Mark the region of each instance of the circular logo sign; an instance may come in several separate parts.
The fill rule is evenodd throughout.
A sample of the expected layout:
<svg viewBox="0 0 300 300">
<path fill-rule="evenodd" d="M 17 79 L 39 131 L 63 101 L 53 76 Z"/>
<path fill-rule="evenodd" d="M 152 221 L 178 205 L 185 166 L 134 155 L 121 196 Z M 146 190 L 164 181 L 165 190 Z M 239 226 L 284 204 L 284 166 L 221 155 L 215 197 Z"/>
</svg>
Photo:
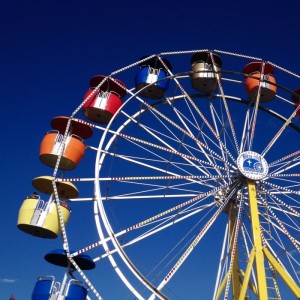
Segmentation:
<svg viewBox="0 0 300 300">
<path fill-rule="evenodd" d="M 257 180 L 263 179 L 268 173 L 269 168 L 267 163 L 265 159 L 259 154 L 255 152 L 251 151 L 246 151 L 242 153 L 238 157 L 237 161 L 237 165 L 240 172 L 246 177 L 250 179 Z"/>
</svg>

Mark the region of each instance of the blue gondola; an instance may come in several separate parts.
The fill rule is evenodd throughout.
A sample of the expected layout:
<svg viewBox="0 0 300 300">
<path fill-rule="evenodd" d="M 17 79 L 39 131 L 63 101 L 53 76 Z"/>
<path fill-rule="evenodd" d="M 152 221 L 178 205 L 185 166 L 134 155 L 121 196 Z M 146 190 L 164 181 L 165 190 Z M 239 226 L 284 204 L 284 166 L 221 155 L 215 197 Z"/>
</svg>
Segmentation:
<svg viewBox="0 0 300 300">
<path fill-rule="evenodd" d="M 55 282 L 55 278 L 52 276 L 44 276 L 38 278 L 33 291 L 31 300 L 49 300 L 51 296 L 52 295 L 56 293 L 58 289 L 57 282 Z"/>
<path fill-rule="evenodd" d="M 86 300 L 87 295 L 88 293 L 88 289 L 86 285 L 79 281 L 74 279 L 70 279 L 66 285 L 61 285 L 59 281 L 58 283 L 53 276 L 42 276 L 44 277 L 39 277 L 35 285 L 32 295 L 31 300 L 49 300 L 53 299 L 76 300 Z M 61 290 L 61 286 L 64 288 Z"/>
<path fill-rule="evenodd" d="M 65 296 L 65 300 L 86 300 L 86 297 L 88 292 L 87 288 L 84 284 L 77 280 L 71 279 L 73 280 L 70 280 L 67 286 Z"/>
<path fill-rule="evenodd" d="M 140 68 L 136 75 L 135 80 L 135 89 L 140 92 L 141 96 L 151 99 L 159 99 L 163 97 L 165 93 L 169 86 L 169 80 L 165 79 L 168 75 L 168 70 L 172 71 L 172 66 L 168 60 L 162 58 L 163 64 L 158 57 L 153 57 L 140 63 L 139 66 Z M 140 58 L 141 61 L 147 58 L 147 56 Z"/>
</svg>

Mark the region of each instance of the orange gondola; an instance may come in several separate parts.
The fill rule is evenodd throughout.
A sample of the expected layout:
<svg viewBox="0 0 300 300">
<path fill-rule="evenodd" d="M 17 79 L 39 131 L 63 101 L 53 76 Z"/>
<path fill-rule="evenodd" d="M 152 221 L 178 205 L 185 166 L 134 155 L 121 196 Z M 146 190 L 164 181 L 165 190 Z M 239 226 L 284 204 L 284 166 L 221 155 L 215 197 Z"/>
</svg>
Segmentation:
<svg viewBox="0 0 300 300">
<path fill-rule="evenodd" d="M 275 77 L 273 75 L 274 71 L 274 67 L 268 63 L 258 62 L 252 62 L 248 64 L 242 69 L 244 74 L 248 75 L 245 80 L 245 84 L 246 90 L 250 100 L 255 100 L 257 97 L 260 89 L 260 95 L 259 102 L 268 102 L 272 100 L 275 96 L 277 90 Z"/>
<path fill-rule="evenodd" d="M 59 166 L 59 169 L 66 170 L 71 170 L 75 168 L 84 156 L 85 151 L 86 147 L 82 139 L 89 138 L 93 132 L 91 126 L 85 122 L 79 119 L 72 119 L 70 125 L 70 129 L 66 136 L 65 142 L 64 139 L 64 134 L 70 118 L 61 116 L 53 119 L 51 123 L 54 130 L 48 132 L 43 139 L 40 146 L 40 160 L 45 164 L 52 167 L 56 165 L 59 155 L 61 155 Z"/>
</svg>

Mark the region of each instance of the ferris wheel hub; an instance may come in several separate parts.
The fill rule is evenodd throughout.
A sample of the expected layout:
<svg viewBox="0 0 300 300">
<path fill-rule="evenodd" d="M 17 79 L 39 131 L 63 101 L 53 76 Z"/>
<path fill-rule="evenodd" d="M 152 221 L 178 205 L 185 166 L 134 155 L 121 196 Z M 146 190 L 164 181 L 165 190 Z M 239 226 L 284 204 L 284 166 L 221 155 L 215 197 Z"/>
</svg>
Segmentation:
<svg viewBox="0 0 300 300">
<path fill-rule="evenodd" d="M 245 151 L 240 154 L 237 159 L 237 164 L 238 168 L 242 175 L 249 179 L 256 180 L 260 180 L 267 176 L 269 168 L 267 161 L 265 160 L 263 156 L 258 153 L 251 151 Z"/>
</svg>

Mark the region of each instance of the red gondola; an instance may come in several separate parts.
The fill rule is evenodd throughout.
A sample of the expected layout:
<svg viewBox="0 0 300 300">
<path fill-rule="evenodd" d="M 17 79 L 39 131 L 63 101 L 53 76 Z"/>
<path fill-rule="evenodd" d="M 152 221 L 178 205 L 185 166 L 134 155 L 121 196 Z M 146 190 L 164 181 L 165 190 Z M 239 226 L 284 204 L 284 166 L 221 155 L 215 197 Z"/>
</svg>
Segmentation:
<svg viewBox="0 0 300 300">
<path fill-rule="evenodd" d="M 126 94 L 126 87 L 120 80 L 116 79 L 112 79 L 108 77 L 101 75 L 97 75 L 92 77 L 90 81 L 90 89 L 85 93 L 84 100 L 88 99 L 86 103 L 83 106 L 83 114 L 89 119 L 95 122 L 100 123 L 108 124 L 113 116 L 122 105 L 122 99 Z M 102 85 L 98 88 L 96 87 L 100 84 Z"/>
</svg>

